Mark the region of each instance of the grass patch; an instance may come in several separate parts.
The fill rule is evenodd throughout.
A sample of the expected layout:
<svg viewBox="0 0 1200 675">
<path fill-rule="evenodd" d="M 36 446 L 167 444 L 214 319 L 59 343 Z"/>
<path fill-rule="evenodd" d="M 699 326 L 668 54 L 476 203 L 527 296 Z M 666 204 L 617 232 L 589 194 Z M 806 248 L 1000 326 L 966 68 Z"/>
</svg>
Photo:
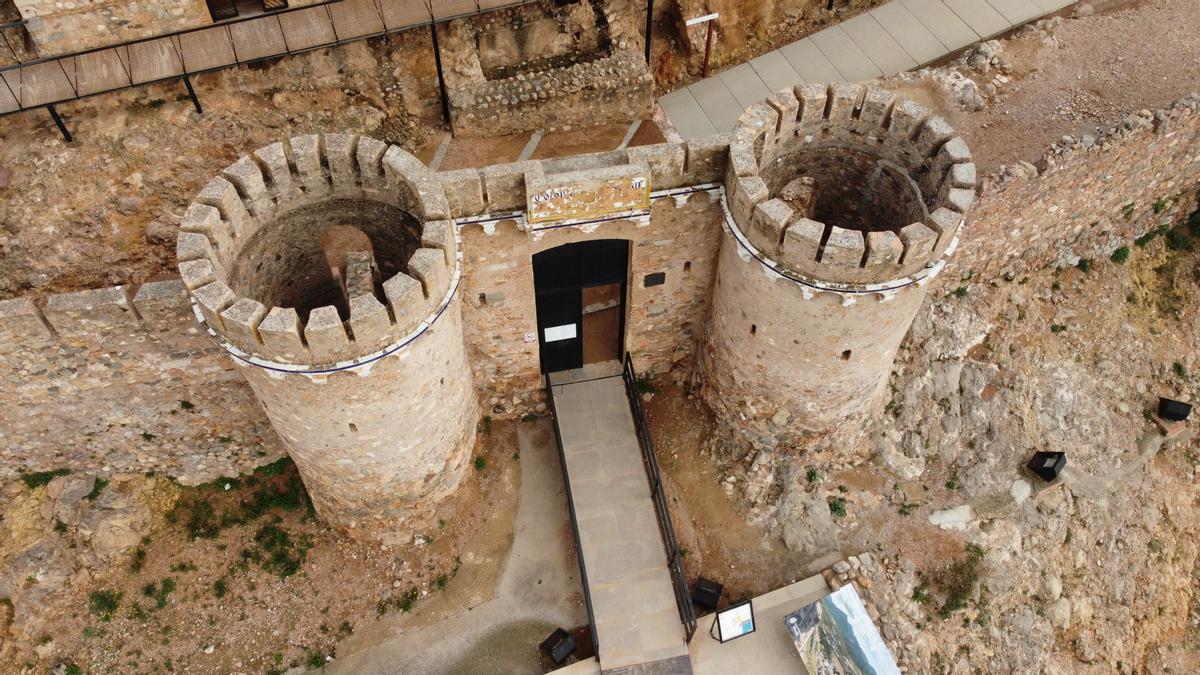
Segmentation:
<svg viewBox="0 0 1200 675">
<path fill-rule="evenodd" d="M 983 566 L 984 550 L 975 544 L 966 544 L 964 555 L 930 575 L 922 578 L 922 586 L 936 589 L 946 598 L 936 612 L 944 619 L 966 606 L 984 570 Z M 914 600 L 917 594 L 914 590 Z"/>
<path fill-rule="evenodd" d="M 1188 380 L 1188 372 L 1184 364 L 1179 361 L 1175 361 L 1172 365 L 1172 370 L 1175 375 L 1181 379 Z"/>
<path fill-rule="evenodd" d="M 115 613 L 119 609 L 122 593 L 118 591 L 110 589 L 102 589 L 89 594 L 89 609 L 91 613 L 98 616 L 101 621 L 110 621 Z"/>
<path fill-rule="evenodd" d="M 377 615 L 381 617 L 385 615 L 390 611 L 397 610 L 403 613 L 409 613 L 419 596 L 419 592 L 414 586 L 401 596 L 390 596 L 379 601 L 377 605 Z"/>
<path fill-rule="evenodd" d="M 21 473 L 19 475 L 20 480 L 31 489 L 47 485 L 54 477 L 69 475 L 71 470 L 62 468 L 43 472 Z"/>
<path fill-rule="evenodd" d="M 1109 256 L 1111 261 L 1118 264 L 1123 264 L 1130 258 L 1131 249 L 1127 246 L 1122 246 L 1113 251 L 1113 253 Z"/>
<path fill-rule="evenodd" d="M 835 517 L 843 517 L 847 514 L 846 507 L 846 500 L 841 497 L 833 497 L 828 500 L 828 504 L 831 515 Z"/>
<path fill-rule="evenodd" d="M 249 523 L 272 511 L 279 510 L 285 511 L 304 510 L 310 518 L 315 514 L 311 500 L 299 476 L 286 457 L 276 462 L 256 470 L 252 476 L 243 480 L 223 478 L 208 485 L 191 498 L 178 504 L 168 515 L 168 521 L 174 523 L 182 522 L 189 536 L 194 539 L 215 539 L 223 529 L 231 526 Z M 218 513 L 213 504 L 213 497 L 226 491 L 226 484 L 232 488 L 242 484 L 260 486 L 247 498 L 241 499 L 237 509 Z"/>
<path fill-rule="evenodd" d="M 218 598 L 223 598 L 228 592 L 228 584 L 225 577 L 221 577 L 214 582 L 212 588 L 214 596 Z"/>
<path fill-rule="evenodd" d="M 306 536 L 302 536 L 299 541 L 294 541 L 288 532 L 274 524 L 269 524 L 260 528 L 254 538 L 258 549 L 242 551 L 244 558 L 258 563 L 263 569 L 284 579 L 297 573 L 305 562 L 307 551 L 313 547 Z"/>
<path fill-rule="evenodd" d="M 109 485 L 109 481 L 105 479 L 97 477 L 95 481 L 92 489 L 84 498 L 90 501 L 94 501 L 104 490 Z"/>
<path fill-rule="evenodd" d="M 161 609 L 166 607 L 169 595 L 176 590 L 176 583 L 172 577 L 167 577 L 162 580 L 161 585 L 152 582 L 144 586 L 142 590 L 144 596 L 154 599 L 156 608 Z"/>
<path fill-rule="evenodd" d="M 1194 250 L 1195 246 L 1194 242 L 1190 236 L 1181 228 L 1174 228 L 1167 231 L 1164 236 L 1168 249 L 1174 251 L 1184 251 L 1189 252 Z"/>
<path fill-rule="evenodd" d="M 806 481 L 809 483 L 814 483 L 818 481 L 820 477 L 819 472 L 815 468 L 809 467 L 806 472 Z"/>
</svg>

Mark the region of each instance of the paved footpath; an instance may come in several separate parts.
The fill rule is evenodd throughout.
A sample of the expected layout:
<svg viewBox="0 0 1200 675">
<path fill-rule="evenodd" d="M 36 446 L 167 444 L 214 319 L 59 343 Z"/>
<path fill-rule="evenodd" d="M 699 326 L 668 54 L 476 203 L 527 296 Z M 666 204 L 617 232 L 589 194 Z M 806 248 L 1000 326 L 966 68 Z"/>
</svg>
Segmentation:
<svg viewBox="0 0 1200 675">
<path fill-rule="evenodd" d="M 622 377 L 617 376 L 553 385 L 554 400 L 592 603 L 599 650 L 599 669 L 605 673 L 691 673 L 690 662 L 647 478 Z"/>
<path fill-rule="evenodd" d="M 889 3 L 662 97 L 659 102 L 672 123 L 684 139 L 731 131 L 743 110 L 778 90 L 806 82 L 860 81 L 914 69 L 941 59 L 973 43 L 999 35 L 1025 23 L 1073 4 L 1077 0 L 894 0 Z"/>
</svg>

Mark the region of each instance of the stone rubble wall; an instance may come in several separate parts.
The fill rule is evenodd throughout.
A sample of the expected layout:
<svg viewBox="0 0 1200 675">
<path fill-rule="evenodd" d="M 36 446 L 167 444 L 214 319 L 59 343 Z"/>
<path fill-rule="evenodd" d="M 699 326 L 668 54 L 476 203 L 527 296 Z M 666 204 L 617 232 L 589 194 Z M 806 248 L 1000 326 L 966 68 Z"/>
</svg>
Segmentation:
<svg viewBox="0 0 1200 675">
<path fill-rule="evenodd" d="M 1168 222 L 1175 209 L 1182 209 L 1185 215 L 1195 208 L 1191 195 L 1200 185 L 1200 98 L 1195 93 L 1162 109 L 1134 114 L 1094 136 L 1068 137 L 1048 150 L 1036 167 L 1028 164 L 1004 168 L 984 181 L 978 205 L 965 229 L 962 246 L 953 263 L 964 275 L 971 271 L 981 275 L 1012 274 L 1053 264 L 1070 265 L 1082 258 L 1104 258 L 1121 246 L 1130 246 L 1133 239 Z"/>
<path fill-rule="evenodd" d="M 211 24 L 212 19 L 204 0 L 76 0 L 64 3 L 59 0 L 13 0 L 41 56 L 48 56 L 79 51 L 199 26 Z"/>
<path fill-rule="evenodd" d="M 467 81 L 448 89 L 455 134 L 464 137 L 501 135 L 539 129 L 549 132 L 602 124 L 626 123 L 650 117 L 654 108 L 653 77 L 646 67 L 643 55 L 633 50 L 621 50 L 603 58 L 530 74 L 520 74 L 500 80 Z"/>
<path fill-rule="evenodd" d="M 25 297 L 0 302 L 0 370 L 6 395 L 0 398 L 0 480 L 14 477 L 17 472 L 66 468 L 85 473 L 139 473 L 156 470 L 191 485 L 242 473 L 282 456 L 283 448 L 231 358 L 198 326 L 181 280 L 150 282 L 136 288 L 123 286 L 56 295 L 43 301 Z"/>
</svg>

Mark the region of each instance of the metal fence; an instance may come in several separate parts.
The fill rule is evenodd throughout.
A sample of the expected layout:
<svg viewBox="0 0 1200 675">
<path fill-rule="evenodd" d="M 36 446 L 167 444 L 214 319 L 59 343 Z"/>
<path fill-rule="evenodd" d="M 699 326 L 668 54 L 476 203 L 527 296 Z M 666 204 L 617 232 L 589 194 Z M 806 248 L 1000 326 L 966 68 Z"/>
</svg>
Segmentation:
<svg viewBox="0 0 1200 675">
<path fill-rule="evenodd" d="M 667 561 L 678 610 L 686 632 L 686 639 L 689 643 L 696 631 L 697 621 L 682 563 L 682 555 L 678 545 L 664 492 L 652 438 L 646 418 L 639 383 L 630 353 L 626 352 L 624 360 L 623 377 L 627 395 L 633 415 L 638 439 L 643 455 L 643 462 L 650 484 L 651 494 L 667 557 Z"/>
<path fill-rule="evenodd" d="M 0 26 L 12 64 L 0 67 L 0 115 L 12 114 L 118 90 L 176 79 L 216 70 L 388 34 L 505 7 L 526 4 L 529 0 L 326 0 L 316 4 L 247 17 L 74 53 L 29 60 L 24 51 L 23 25 L 19 42 L 13 34 L 19 24 Z"/>
<path fill-rule="evenodd" d="M 571 488 L 570 478 L 564 451 L 561 433 L 550 376 L 546 374 L 544 378 L 550 412 L 553 420 L 557 448 L 567 497 L 576 555 L 579 565 L 585 603 L 588 616 L 589 628 L 591 638 L 597 659 L 599 654 L 599 643 L 597 638 L 596 627 L 585 562 Z"/>
</svg>

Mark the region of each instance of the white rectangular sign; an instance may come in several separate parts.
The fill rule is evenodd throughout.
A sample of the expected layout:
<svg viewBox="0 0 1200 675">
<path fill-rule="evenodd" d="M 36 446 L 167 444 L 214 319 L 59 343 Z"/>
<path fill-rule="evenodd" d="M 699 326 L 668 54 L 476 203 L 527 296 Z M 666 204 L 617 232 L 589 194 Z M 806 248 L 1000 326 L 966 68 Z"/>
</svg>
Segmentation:
<svg viewBox="0 0 1200 675">
<path fill-rule="evenodd" d="M 552 342 L 566 340 L 575 338 L 577 334 L 575 323 L 544 328 L 545 342 Z"/>
<path fill-rule="evenodd" d="M 755 623 L 752 605 L 749 601 L 718 612 L 717 616 L 718 626 L 718 639 L 721 643 L 746 635 L 755 631 Z"/>
</svg>

